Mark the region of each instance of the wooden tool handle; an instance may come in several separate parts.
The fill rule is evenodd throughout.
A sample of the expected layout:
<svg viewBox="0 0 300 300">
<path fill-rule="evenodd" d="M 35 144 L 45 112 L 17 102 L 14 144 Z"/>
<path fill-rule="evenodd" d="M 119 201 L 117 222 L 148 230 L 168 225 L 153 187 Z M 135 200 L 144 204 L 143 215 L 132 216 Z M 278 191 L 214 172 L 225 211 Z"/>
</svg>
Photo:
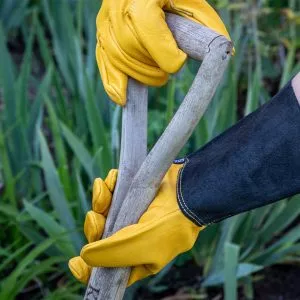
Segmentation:
<svg viewBox="0 0 300 300">
<path fill-rule="evenodd" d="M 164 132 L 144 161 L 135 176 L 128 189 L 130 180 L 129 176 L 120 174 L 115 194 L 119 192 L 122 198 L 115 195 L 106 224 L 105 237 L 128 225 L 136 223 L 152 201 L 163 177 L 171 165 L 176 156 L 187 141 L 209 104 L 227 66 L 232 50 L 232 44 L 224 37 L 205 27 L 184 18 L 171 14 L 166 15 L 167 22 L 180 48 L 192 58 L 203 61 L 194 81 L 182 104 Z M 128 280 L 131 268 L 94 268 L 84 299 L 99 299 L 103 300 L 122 299 Z M 140 155 L 136 151 L 134 155 L 122 149 L 122 158 L 119 166 L 126 170 L 129 160 L 135 160 L 137 155 L 141 158 L 144 154 Z M 138 93 L 132 91 L 133 98 L 128 100 L 128 106 L 134 107 L 139 103 L 141 95 L 145 95 L 146 91 Z M 129 128 L 128 124 L 123 124 L 131 134 L 140 129 L 136 127 Z M 119 191 L 121 184 L 120 182 L 126 181 L 126 188 L 120 193 Z M 136 83 L 131 89 L 145 89 Z M 140 141 L 134 146 L 143 150 L 144 148 Z M 134 169 L 139 165 L 140 161 L 134 164 Z M 128 95 L 132 92 L 129 84 Z M 122 135 L 122 147 L 125 142 Z M 140 123 L 145 125 L 145 120 Z M 130 173 L 135 174 L 135 170 Z"/>
</svg>

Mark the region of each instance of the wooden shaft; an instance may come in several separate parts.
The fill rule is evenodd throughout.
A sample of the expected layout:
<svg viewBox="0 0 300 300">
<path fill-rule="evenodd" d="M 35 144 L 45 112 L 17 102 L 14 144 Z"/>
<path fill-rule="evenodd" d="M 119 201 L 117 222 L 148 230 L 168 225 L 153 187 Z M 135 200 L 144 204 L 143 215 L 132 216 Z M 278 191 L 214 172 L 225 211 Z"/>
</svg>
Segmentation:
<svg viewBox="0 0 300 300">
<path fill-rule="evenodd" d="M 127 95 L 127 103 L 122 112 L 122 124 L 121 149 L 117 183 L 115 189 L 113 196 L 112 205 L 108 215 L 103 236 L 103 238 L 111 235 L 118 213 L 132 181 L 136 173 L 147 155 L 147 118 L 148 96 L 148 88 L 144 85 L 131 78 L 128 80 Z M 97 299 L 99 292 L 99 288 L 97 288 L 97 284 L 92 284 L 94 278 L 97 278 L 96 273 L 97 269 L 93 268 L 89 285 L 85 294 L 85 299 Z"/>
<path fill-rule="evenodd" d="M 107 237 L 111 234 L 119 212 L 128 190 L 135 175 L 147 155 L 147 118 L 148 96 L 148 88 L 144 85 L 131 78 L 130 78 L 128 83 L 127 92 L 127 103 L 122 112 L 122 124 L 121 149 L 119 167 L 117 184 L 113 195 L 112 206 L 109 212 L 105 226 L 105 230 L 102 238 Z"/>
<path fill-rule="evenodd" d="M 196 59 L 203 59 L 200 69 L 190 90 L 176 114 L 161 137 L 146 158 L 132 182 L 124 200 L 120 210 L 115 210 L 115 202 L 112 207 L 114 218 L 114 222 L 107 225 L 110 233 L 117 231 L 123 227 L 137 222 L 141 215 L 148 207 L 155 195 L 162 179 L 174 159 L 186 142 L 205 111 L 220 81 L 228 63 L 232 48 L 232 44 L 224 37 L 219 35 L 207 28 L 188 20 L 178 16 L 167 14 L 167 20 L 168 24 L 180 48 L 190 56 Z M 104 300 L 117 299 L 122 299 L 127 283 L 131 268 L 94 268 L 86 294 L 85 299 L 100 299 Z"/>
</svg>

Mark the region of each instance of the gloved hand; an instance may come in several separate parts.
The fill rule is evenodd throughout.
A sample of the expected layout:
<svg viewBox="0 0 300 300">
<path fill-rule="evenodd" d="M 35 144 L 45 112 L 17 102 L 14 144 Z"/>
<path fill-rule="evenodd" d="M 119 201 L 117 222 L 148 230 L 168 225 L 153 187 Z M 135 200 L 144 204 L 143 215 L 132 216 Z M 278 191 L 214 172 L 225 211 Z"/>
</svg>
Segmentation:
<svg viewBox="0 0 300 300">
<path fill-rule="evenodd" d="M 88 212 L 85 222 L 84 231 L 89 243 L 83 247 L 79 257 L 72 258 L 69 262 L 69 267 L 74 276 L 82 282 L 87 283 L 91 272 L 91 266 L 118 267 L 134 266 L 129 279 L 128 285 L 132 284 L 136 281 L 158 272 L 169 262 L 179 254 L 188 250 L 192 247 L 199 233 L 204 227 L 200 227 L 184 216 L 178 205 L 176 195 L 176 184 L 179 170 L 183 166 L 179 164 L 173 164 L 165 176 L 162 182 L 156 197 L 147 210 L 142 216 L 138 223 L 124 228 L 119 231 L 108 238 L 99 240 L 103 232 L 105 222 L 105 218 L 108 212 L 117 175 L 116 170 L 111 170 L 105 181 L 98 179 L 95 180 L 93 190 L 93 211 Z"/>
<path fill-rule="evenodd" d="M 97 27 L 97 37 L 96 56 L 102 79 L 105 89 L 112 100 L 121 105 L 125 105 L 126 99 L 127 78 L 129 76 L 147 85 L 158 86 L 165 84 L 168 79 L 168 74 L 178 71 L 186 59 L 186 54 L 179 49 L 166 23 L 163 10 L 178 14 L 204 25 L 225 36 L 229 39 L 229 35 L 223 23 L 213 8 L 205 0 L 113 0 L 103 0 L 101 8 L 98 14 L 96 23 Z"/>
<path fill-rule="evenodd" d="M 97 241 L 103 231 L 106 216 L 108 212 L 117 175 L 115 171 L 111 171 L 105 182 L 100 179 L 95 180 L 93 195 L 93 211 L 87 214 L 84 230 L 89 242 L 81 251 L 81 256 L 70 260 L 69 265 L 72 272 L 80 281 L 87 282 L 92 266 L 117 267 L 134 266 L 131 273 L 129 284 L 157 272 L 178 254 L 192 248 L 200 230 L 210 223 L 215 223 L 234 215 L 251 210 L 300 193 L 300 107 L 290 81 L 274 98 L 240 121 L 197 151 L 178 161 L 172 165 L 163 180 L 155 198 L 137 224 L 126 227 L 105 240 Z"/>
</svg>

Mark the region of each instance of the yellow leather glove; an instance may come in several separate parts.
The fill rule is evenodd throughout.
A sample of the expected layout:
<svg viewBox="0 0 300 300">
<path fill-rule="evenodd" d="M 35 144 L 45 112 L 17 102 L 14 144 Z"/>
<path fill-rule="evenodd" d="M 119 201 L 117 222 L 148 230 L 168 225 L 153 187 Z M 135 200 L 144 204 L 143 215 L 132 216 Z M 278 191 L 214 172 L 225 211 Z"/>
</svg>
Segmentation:
<svg viewBox="0 0 300 300">
<path fill-rule="evenodd" d="M 73 258 L 69 261 L 69 267 L 74 276 L 79 280 L 85 283 L 88 281 L 91 271 L 91 267 L 101 266 L 104 267 L 122 267 L 133 266 L 128 284 L 131 285 L 136 281 L 158 272 L 169 262 L 179 254 L 192 248 L 197 238 L 199 231 L 205 228 L 196 225 L 186 217 L 182 213 L 178 205 L 176 195 L 176 185 L 178 172 L 183 165 L 173 164 L 165 176 L 155 198 L 147 210 L 142 216 L 137 224 L 132 225 L 125 227 L 108 238 L 99 240 L 103 232 L 105 221 L 105 217 L 108 212 L 117 175 L 116 169 L 111 171 L 105 181 L 98 179 L 95 180 L 93 191 L 93 210 L 87 214 L 84 227 L 84 231 L 89 243 L 81 249 L 80 256 Z"/>
<path fill-rule="evenodd" d="M 105 90 L 113 101 L 121 105 L 125 105 L 126 99 L 127 78 L 129 76 L 147 85 L 158 86 L 165 84 L 167 82 L 169 73 L 177 72 L 186 60 L 186 54 L 179 49 L 165 21 L 165 16 L 163 10 L 181 15 L 208 27 L 229 38 L 229 34 L 220 18 L 213 8 L 205 0 L 103 0 L 101 8 L 98 14 L 96 22 L 97 28 L 97 37 L 96 56 Z"/>
</svg>

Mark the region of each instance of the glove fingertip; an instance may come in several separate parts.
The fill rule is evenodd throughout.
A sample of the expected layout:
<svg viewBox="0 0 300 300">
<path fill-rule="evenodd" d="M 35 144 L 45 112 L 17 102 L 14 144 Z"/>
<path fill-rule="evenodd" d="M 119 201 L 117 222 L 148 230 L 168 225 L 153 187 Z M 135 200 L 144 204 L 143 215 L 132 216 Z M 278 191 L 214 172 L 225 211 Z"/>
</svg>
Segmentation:
<svg viewBox="0 0 300 300">
<path fill-rule="evenodd" d="M 93 211 L 99 214 L 101 214 L 106 215 L 108 211 L 111 201 L 112 197 L 112 194 L 109 189 L 106 183 L 101 178 L 97 178 L 94 182 L 93 188 L 92 205 Z"/>
<path fill-rule="evenodd" d="M 104 181 L 100 178 L 96 178 L 94 181 L 93 186 L 93 195 L 92 199 L 93 203 L 95 200 L 96 202 L 99 197 L 101 193 L 101 189 L 102 181 Z"/>
<path fill-rule="evenodd" d="M 94 211 L 89 211 L 86 216 L 84 226 L 84 232 L 87 239 L 89 243 L 99 240 L 103 233 L 105 225 L 106 218 L 103 215 L 95 213 Z"/>
<path fill-rule="evenodd" d="M 87 244 L 81 249 L 80 256 L 86 264 L 90 265 L 91 266 L 98 266 L 98 265 L 93 259 L 93 246 L 91 244 Z"/>
<path fill-rule="evenodd" d="M 118 91 L 117 88 L 114 87 L 110 85 L 106 84 L 104 84 L 104 87 L 111 100 L 117 104 L 123 107 L 126 105 L 127 100 L 127 96 L 126 91 Z"/>
<path fill-rule="evenodd" d="M 83 283 L 87 284 L 90 276 L 91 271 L 91 267 L 90 267 L 78 256 L 79 257 L 74 257 L 69 260 L 68 265 L 69 268 L 74 277 L 79 281 Z"/>
<path fill-rule="evenodd" d="M 105 183 L 110 191 L 113 192 L 116 184 L 118 174 L 118 170 L 116 169 L 111 169 L 108 174 L 104 182 L 105 182 Z"/>
</svg>

